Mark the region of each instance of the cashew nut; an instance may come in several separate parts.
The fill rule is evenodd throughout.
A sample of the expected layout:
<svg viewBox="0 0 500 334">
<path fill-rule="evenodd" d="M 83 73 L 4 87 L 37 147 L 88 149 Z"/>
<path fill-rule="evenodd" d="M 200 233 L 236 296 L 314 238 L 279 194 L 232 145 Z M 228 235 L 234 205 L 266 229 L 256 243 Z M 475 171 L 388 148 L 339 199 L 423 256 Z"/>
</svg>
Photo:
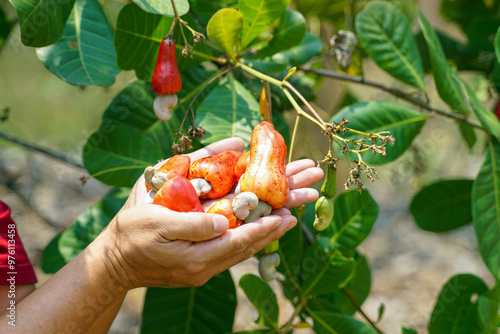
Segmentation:
<svg viewBox="0 0 500 334">
<path fill-rule="evenodd" d="M 258 204 L 255 208 L 251 210 L 249 214 L 244 221 L 244 223 L 250 223 L 255 221 L 262 217 L 266 216 L 270 214 L 272 210 L 272 206 L 266 202 L 259 199 Z"/>
<path fill-rule="evenodd" d="M 259 273 L 262 279 L 266 281 L 271 281 L 277 278 L 278 274 L 276 268 L 280 263 L 280 257 L 278 253 L 274 252 L 275 253 L 266 254 L 261 256 L 258 263 L 258 267 Z"/>
<path fill-rule="evenodd" d="M 158 119 L 163 121 L 167 121 L 171 119 L 172 115 L 172 109 L 177 105 L 178 99 L 176 94 L 167 94 L 163 95 L 159 95 L 155 97 L 153 108 L 154 112 Z"/>
<path fill-rule="evenodd" d="M 209 182 L 202 178 L 198 178 L 190 180 L 191 183 L 195 189 L 198 197 L 211 191 L 212 189 L 212 187 Z"/>
<path fill-rule="evenodd" d="M 245 220 L 250 213 L 250 209 L 251 210 L 257 207 L 259 203 L 259 199 L 254 193 L 250 192 L 243 192 L 238 194 L 233 200 L 232 205 L 233 211 L 236 218 L 241 221 Z"/>
<path fill-rule="evenodd" d="M 151 189 L 155 191 L 158 191 L 163 185 L 167 180 L 167 178 L 165 174 L 157 171 L 154 167 L 150 166 L 148 166 L 145 170 L 144 174 L 146 182 Z"/>
</svg>

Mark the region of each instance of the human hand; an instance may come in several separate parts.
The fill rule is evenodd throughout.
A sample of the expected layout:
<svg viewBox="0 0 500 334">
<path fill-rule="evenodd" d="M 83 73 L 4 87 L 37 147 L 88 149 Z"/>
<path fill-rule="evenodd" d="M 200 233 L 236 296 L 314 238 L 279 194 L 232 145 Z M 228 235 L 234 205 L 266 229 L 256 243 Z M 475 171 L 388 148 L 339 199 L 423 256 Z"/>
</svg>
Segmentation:
<svg viewBox="0 0 500 334">
<path fill-rule="evenodd" d="M 94 245 L 104 260 L 113 281 L 121 289 L 130 289 L 143 286 L 166 286 L 173 287 L 200 286 L 213 276 L 250 257 L 273 241 L 278 239 L 288 230 L 295 226 L 296 220 L 285 207 L 274 211 L 271 215 L 260 219 L 253 223 L 246 224 L 235 229 L 228 230 L 228 220 L 223 216 L 204 213 L 183 213 L 172 211 L 164 207 L 152 204 L 145 204 L 127 209 L 118 213 L 105 230 L 96 240 Z"/>
<path fill-rule="evenodd" d="M 318 194 L 316 190 L 307 187 L 323 177 L 323 172 L 321 168 L 315 167 L 315 163 L 309 159 L 304 159 L 291 162 L 286 167 L 286 173 L 289 179 L 290 197 L 283 207 L 288 208 L 297 207 L 306 203 L 314 201 L 318 198 Z M 229 150 L 243 151 L 245 146 L 243 140 L 237 137 L 233 137 L 216 142 L 187 155 L 191 158 L 191 162 Z M 144 176 L 143 174 L 135 184 L 124 208 L 128 208 L 140 204 L 143 199 L 148 196 L 145 185 Z M 204 208 L 207 209 L 215 200 L 202 202 Z M 161 160 L 154 168 L 158 168 L 166 162 Z M 234 191 L 224 198 L 232 199 L 234 196 Z"/>
<path fill-rule="evenodd" d="M 128 205 L 122 209 L 99 238 L 106 240 L 102 251 L 109 263 L 111 273 L 115 273 L 114 279 L 128 289 L 141 286 L 168 286 L 173 287 L 202 285 L 213 276 L 250 257 L 273 241 L 278 239 L 297 222 L 288 209 L 318 199 L 318 192 L 308 187 L 323 176 L 323 171 L 316 167 L 312 160 L 305 159 L 293 162 L 288 165 L 286 171 L 289 178 L 290 196 L 284 207 L 273 211 L 271 215 L 260 219 L 253 223 L 241 226 L 236 229 L 228 230 L 228 223 L 226 218 L 220 215 L 197 213 L 179 213 L 157 205 L 150 204 L 138 205 L 146 193 L 143 176 L 138 180 L 128 201 Z M 193 161 L 231 149 L 242 151 L 244 147 L 243 140 L 236 138 L 231 138 L 212 144 L 189 155 Z M 211 201 L 206 201 L 203 205 L 207 208 L 211 205 Z M 235 193 L 226 195 L 231 198 Z"/>
</svg>

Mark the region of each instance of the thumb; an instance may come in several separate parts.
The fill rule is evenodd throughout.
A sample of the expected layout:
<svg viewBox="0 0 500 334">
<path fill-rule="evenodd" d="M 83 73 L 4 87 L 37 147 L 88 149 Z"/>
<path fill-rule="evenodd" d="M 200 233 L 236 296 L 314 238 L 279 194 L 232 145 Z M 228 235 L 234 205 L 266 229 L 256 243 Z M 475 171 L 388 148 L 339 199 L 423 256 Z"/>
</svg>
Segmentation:
<svg viewBox="0 0 500 334">
<path fill-rule="evenodd" d="M 221 215 L 193 212 L 187 213 L 177 212 L 164 208 L 163 212 L 160 217 L 158 217 L 162 227 L 160 234 L 167 240 L 177 240 L 200 241 L 212 239 L 222 234 L 228 229 L 229 223 L 227 218 Z"/>
</svg>

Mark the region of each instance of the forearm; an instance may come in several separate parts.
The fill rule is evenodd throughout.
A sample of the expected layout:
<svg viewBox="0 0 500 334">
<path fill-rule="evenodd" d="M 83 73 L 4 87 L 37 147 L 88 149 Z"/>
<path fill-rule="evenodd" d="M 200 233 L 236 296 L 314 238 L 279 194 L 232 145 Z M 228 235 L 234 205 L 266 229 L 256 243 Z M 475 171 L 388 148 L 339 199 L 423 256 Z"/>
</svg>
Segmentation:
<svg viewBox="0 0 500 334">
<path fill-rule="evenodd" d="M 6 318 L 0 322 L 0 333 L 7 333 L 83 333 L 87 333 L 94 324 L 103 322 L 101 317 L 109 313 L 113 318 L 116 313 L 112 308 L 120 304 L 127 291 L 119 283 L 114 280 L 108 270 L 104 241 L 98 238 L 78 256 L 53 276 L 38 289 L 16 306 L 16 316 L 15 327 L 8 324 Z"/>
</svg>

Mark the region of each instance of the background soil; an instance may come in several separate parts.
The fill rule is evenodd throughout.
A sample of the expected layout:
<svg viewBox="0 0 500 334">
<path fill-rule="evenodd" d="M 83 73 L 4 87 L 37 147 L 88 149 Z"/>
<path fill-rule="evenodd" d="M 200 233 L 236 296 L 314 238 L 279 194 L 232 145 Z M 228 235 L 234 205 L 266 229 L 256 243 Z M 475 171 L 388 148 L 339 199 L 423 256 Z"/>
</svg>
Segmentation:
<svg viewBox="0 0 500 334">
<path fill-rule="evenodd" d="M 470 225 L 446 234 L 434 234 L 419 230 L 409 214 L 408 205 L 415 191 L 422 185 L 443 178 L 473 178 L 479 169 L 481 144 L 476 145 L 476 151 L 470 152 L 460 143 L 455 125 L 447 120 L 436 119 L 425 126 L 419 139 L 405 155 L 397 161 L 379 168 L 380 179 L 368 187 L 380 207 L 380 214 L 371 234 L 359 248 L 367 257 L 372 270 L 372 290 L 362 309 L 370 318 L 377 319 L 380 305 L 385 305 L 385 312 L 378 325 L 387 333 L 400 333 L 400 325 L 415 327 L 419 333 L 424 333 L 437 296 L 443 284 L 456 273 L 474 273 L 492 285 L 492 280 L 478 253 L 474 232 Z M 8 121 L 0 124 L 0 131 L 55 150 L 62 151 L 66 157 L 79 161 L 80 151 L 88 136 L 98 127 L 102 112 L 120 89 L 132 76 L 131 72 L 119 74 L 115 85 L 108 89 L 91 87 L 84 90 L 67 85 L 44 69 L 32 50 L 22 46 L 19 40 L 19 31 L 15 30 L 0 54 L 0 110 L 10 106 L 11 115 Z M 41 271 L 39 265 L 43 249 L 56 234 L 71 224 L 80 213 L 100 199 L 109 190 L 106 186 L 92 179 L 82 188 L 79 179 L 86 172 L 37 153 L 33 153 L 11 143 L 0 141 L 0 198 L 10 206 L 24 244 L 35 267 L 40 285 L 50 277 Z M 138 289 L 130 292 L 110 332 L 114 334 L 138 333 L 145 289 Z M 239 299 L 234 330 L 251 329 L 258 314 L 239 290 Z M 339 82 L 326 80 L 316 104 L 328 114 L 337 103 L 342 89 Z M 435 0 L 420 1 L 420 7 L 435 26 L 463 39 L 454 28 L 439 19 Z M 311 135 L 313 128 L 305 125 L 302 140 L 307 151 L 296 153 L 310 155 L 322 150 L 324 144 L 321 136 Z M 392 101 L 392 97 L 362 86 L 351 86 L 354 93 L 365 100 L 372 99 Z M 369 63 L 364 67 L 367 76 L 390 86 L 400 85 Z M 232 268 L 231 272 L 236 282 L 246 272 L 256 272 L 256 261 L 251 259 Z M 278 299 L 282 305 L 280 317 L 284 322 L 291 315 L 291 308 L 282 296 Z M 435 94 L 430 100 L 440 101 Z M 279 294 L 279 285 L 273 285 Z M 308 333 L 306 329 L 295 333 Z"/>
</svg>

